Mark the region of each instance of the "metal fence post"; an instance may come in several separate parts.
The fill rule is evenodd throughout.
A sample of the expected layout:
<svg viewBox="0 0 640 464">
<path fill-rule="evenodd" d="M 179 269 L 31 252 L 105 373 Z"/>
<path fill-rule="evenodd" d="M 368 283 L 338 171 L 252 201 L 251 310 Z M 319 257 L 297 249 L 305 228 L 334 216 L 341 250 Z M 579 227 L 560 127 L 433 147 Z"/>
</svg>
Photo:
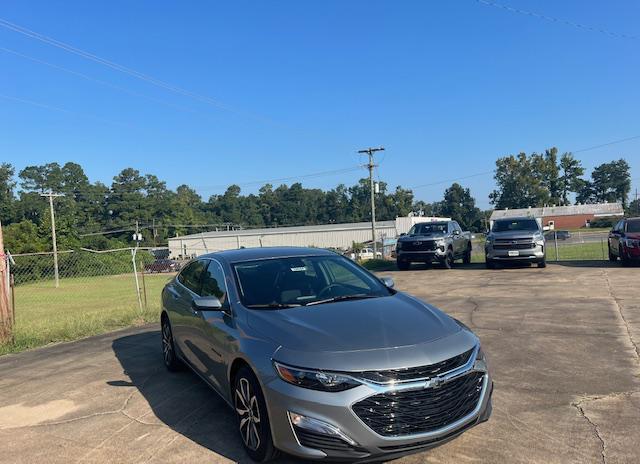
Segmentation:
<svg viewBox="0 0 640 464">
<path fill-rule="evenodd" d="M 137 269 L 136 260 L 137 248 L 132 248 L 131 251 L 132 256 L 133 270 L 135 279 L 136 293 L 140 312 L 144 311 L 143 310 L 142 300 L 140 292 Z"/>
<path fill-rule="evenodd" d="M 560 261 L 558 244 L 557 235 L 557 231 L 554 230 L 554 238 L 556 257 L 556 262 Z"/>
<path fill-rule="evenodd" d="M 601 241 L 602 258 L 604 260 L 606 259 L 605 254 L 604 244 L 604 240 L 601 236 L 600 242 Z"/>
</svg>

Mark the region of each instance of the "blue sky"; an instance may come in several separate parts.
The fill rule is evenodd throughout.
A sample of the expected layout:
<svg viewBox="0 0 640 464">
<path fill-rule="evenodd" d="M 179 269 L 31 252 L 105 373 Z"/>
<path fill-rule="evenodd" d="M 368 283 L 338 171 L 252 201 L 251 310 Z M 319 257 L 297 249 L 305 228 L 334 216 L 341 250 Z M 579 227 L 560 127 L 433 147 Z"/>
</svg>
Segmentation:
<svg viewBox="0 0 640 464">
<path fill-rule="evenodd" d="M 377 175 L 392 186 L 409 187 L 464 177 L 491 170 L 498 155 L 541 150 L 556 145 L 562 153 L 639 135 L 640 81 L 640 2 L 499 0 L 501 4 L 605 30 L 608 34 L 516 13 L 472 0 L 440 1 L 296 1 L 172 2 L 111 0 L 99 2 L 60 0 L 37 1 L 3 0 L 1 18 L 206 98 L 184 96 L 0 26 L 0 159 L 22 169 L 25 165 L 72 161 L 82 164 L 91 180 L 109 183 L 114 175 L 128 165 L 160 177 L 173 188 L 184 182 L 196 187 L 204 197 L 223 191 L 223 185 L 349 168 L 365 162 L 355 151 L 366 146 L 385 145 Z M 640 188 L 640 143 L 638 139 L 577 154 L 588 168 L 621 156 L 631 162 L 634 187 Z M 351 185 L 366 174 L 364 170 L 302 179 L 304 186 L 329 188 L 341 183 Z M 490 174 L 463 179 L 483 208 L 494 183 Z M 414 189 L 417 199 L 439 200 L 447 183 Z M 256 186 L 245 186 L 243 192 L 255 191 Z"/>
</svg>

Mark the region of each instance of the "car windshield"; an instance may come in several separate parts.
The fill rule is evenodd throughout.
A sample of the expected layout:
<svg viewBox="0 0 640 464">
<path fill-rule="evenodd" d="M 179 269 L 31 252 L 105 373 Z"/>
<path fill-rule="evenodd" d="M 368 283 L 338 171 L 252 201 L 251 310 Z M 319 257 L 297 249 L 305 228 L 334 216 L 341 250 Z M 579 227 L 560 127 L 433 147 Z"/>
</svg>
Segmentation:
<svg viewBox="0 0 640 464">
<path fill-rule="evenodd" d="M 277 309 L 326 303 L 342 300 L 372 298 L 387 296 L 394 293 L 377 279 L 346 258 L 339 256 L 310 256 L 306 257 L 287 257 L 241 262 L 234 265 L 242 302 L 246 307 L 258 309 Z"/>
<path fill-rule="evenodd" d="M 637 233 L 640 232 L 640 220 L 631 220 L 627 222 L 627 232 L 633 233 Z"/>
<path fill-rule="evenodd" d="M 539 229 L 537 221 L 533 219 L 519 219 L 515 220 L 507 220 L 495 221 L 492 228 L 493 232 L 520 231 L 538 231 Z"/>
<path fill-rule="evenodd" d="M 416 224 L 409 230 L 409 235 L 420 235 L 439 234 L 443 234 L 447 232 L 447 223 L 419 223 L 421 224 Z"/>
</svg>

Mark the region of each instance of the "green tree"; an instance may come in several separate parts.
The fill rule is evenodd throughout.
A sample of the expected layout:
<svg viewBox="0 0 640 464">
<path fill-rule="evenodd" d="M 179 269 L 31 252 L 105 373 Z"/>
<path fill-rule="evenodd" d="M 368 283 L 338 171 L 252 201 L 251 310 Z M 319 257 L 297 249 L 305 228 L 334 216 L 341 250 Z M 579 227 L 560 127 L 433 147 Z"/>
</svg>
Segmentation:
<svg viewBox="0 0 640 464">
<path fill-rule="evenodd" d="M 511 208 L 510 209 L 542 206 L 548 202 L 550 197 L 548 189 L 543 182 L 544 176 L 539 173 L 540 166 L 545 162 L 539 155 L 528 157 L 524 152 L 516 156 L 512 155 L 497 159 L 496 164 L 495 179 L 497 187 L 489 196 L 491 203 L 499 209 Z"/>
<path fill-rule="evenodd" d="M 560 176 L 561 193 L 562 205 L 570 205 L 569 196 L 570 193 L 577 193 L 581 191 L 583 187 L 583 182 L 580 176 L 584 175 L 584 169 L 579 161 L 569 152 L 565 152 L 562 156 L 560 160 L 561 178 Z"/>
<path fill-rule="evenodd" d="M 481 210 L 476 207 L 475 200 L 472 196 L 468 188 L 463 188 L 459 183 L 455 183 L 445 190 L 443 200 L 438 207 L 439 215 L 446 217 L 450 217 L 458 222 L 463 230 L 479 231 L 483 228 L 482 223 Z"/>
<path fill-rule="evenodd" d="M 626 207 L 631 185 L 630 166 L 624 159 L 621 159 L 607 163 L 601 164 L 594 169 L 591 175 L 592 180 L 591 185 L 594 199 L 599 202 L 614 202 L 618 201 L 622 203 L 623 207 Z"/>
<path fill-rule="evenodd" d="M 14 191 L 16 184 L 13 178 L 15 171 L 12 165 L 7 163 L 0 163 L 0 222 L 3 224 L 7 224 L 12 221 L 15 215 L 15 200 Z"/>
</svg>

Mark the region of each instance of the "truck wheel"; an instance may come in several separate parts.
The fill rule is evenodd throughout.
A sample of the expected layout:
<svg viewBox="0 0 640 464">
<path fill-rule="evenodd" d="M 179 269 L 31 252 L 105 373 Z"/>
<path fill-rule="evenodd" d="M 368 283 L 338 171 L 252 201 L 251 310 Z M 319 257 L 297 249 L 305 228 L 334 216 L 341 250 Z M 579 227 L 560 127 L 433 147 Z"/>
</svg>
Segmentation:
<svg viewBox="0 0 640 464">
<path fill-rule="evenodd" d="M 443 266 L 444 264 L 445 269 L 452 269 L 454 264 L 454 258 L 453 254 L 451 250 L 448 250 L 443 261 Z"/>
<path fill-rule="evenodd" d="M 465 252 L 464 256 L 463 257 L 463 264 L 465 264 L 466 265 L 471 263 L 471 259 L 472 249 L 470 245 L 469 246 Z"/>
<path fill-rule="evenodd" d="M 546 268 L 546 261 L 544 258 L 542 261 L 538 262 L 538 268 Z"/>
<path fill-rule="evenodd" d="M 608 255 L 609 261 L 613 262 L 617 261 L 617 256 L 613 254 L 610 247 L 608 249 Z"/>
<path fill-rule="evenodd" d="M 408 270 L 410 266 L 410 262 L 401 260 L 397 260 L 397 267 L 400 271 L 404 271 Z"/>
</svg>

